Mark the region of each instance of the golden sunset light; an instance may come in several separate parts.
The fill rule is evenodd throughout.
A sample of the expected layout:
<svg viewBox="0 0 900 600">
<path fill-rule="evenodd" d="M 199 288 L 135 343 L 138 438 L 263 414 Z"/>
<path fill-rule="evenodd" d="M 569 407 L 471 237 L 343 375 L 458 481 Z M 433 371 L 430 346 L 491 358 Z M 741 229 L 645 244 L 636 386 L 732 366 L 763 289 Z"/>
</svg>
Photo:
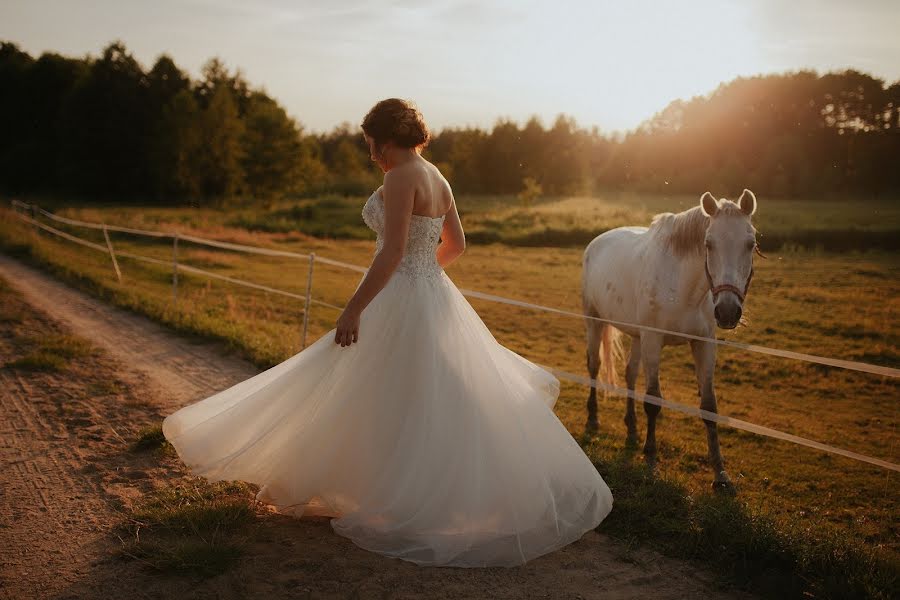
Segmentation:
<svg viewBox="0 0 900 600">
<path fill-rule="evenodd" d="M 0 25 L 0 599 L 311 600 L 889 600 L 900 582 L 900 168 L 900 0 L 92 0 L 1 0 Z"/>
<path fill-rule="evenodd" d="M 212 53 L 278 98 L 292 115 L 313 131 L 325 131 L 365 110 L 371 97 L 414 97 L 435 126 L 490 126 L 498 116 L 523 121 L 535 113 L 548 125 L 559 112 L 573 116 L 580 125 L 611 131 L 632 129 L 673 100 L 711 93 L 720 83 L 742 76 L 797 69 L 839 70 L 853 66 L 891 81 L 900 78 L 900 42 L 894 32 L 900 25 L 900 4 L 886 0 L 868 0 L 860 3 L 760 0 L 633 1 L 497 1 L 349 2 L 285 1 L 246 2 L 201 0 L 130 3 L 103 1 L 85 4 L 38 1 L 4 3 L 0 8 L 0 34 L 35 54 L 48 49 L 74 55 L 97 54 L 112 37 L 122 39 L 144 65 L 150 65 L 161 52 L 169 52 L 195 76 Z M 51 9 L 53 19 L 40 18 Z"/>
</svg>

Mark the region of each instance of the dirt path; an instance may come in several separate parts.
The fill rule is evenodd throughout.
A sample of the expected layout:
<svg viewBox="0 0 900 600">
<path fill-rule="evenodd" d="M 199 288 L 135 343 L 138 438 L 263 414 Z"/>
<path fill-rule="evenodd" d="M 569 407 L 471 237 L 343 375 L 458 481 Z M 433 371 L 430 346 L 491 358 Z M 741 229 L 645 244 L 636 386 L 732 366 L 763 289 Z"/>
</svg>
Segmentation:
<svg viewBox="0 0 900 600">
<path fill-rule="evenodd" d="M 150 320 L 106 304 L 77 291 L 56 280 L 0 254 L 0 274 L 24 294 L 31 304 L 69 326 L 75 334 L 90 339 L 133 368 L 145 372 L 169 392 L 165 399 L 173 401 L 172 405 L 163 408 L 177 407 L 203 397 L 257 373 L 258 369 L 246 361 L 226 356 L 221 346 L 180 337 Z"/>
<path fill-rule="evenodd" d="M 188 476 L 174 460 L 168 465 L 126 451 L 127 442 L 142 426 L 159 422 L 161 416 L 258 372 L 251 364 L 226 355 L 214 344 L 189 341 L 144 318 L 102 303 L 0 254 L 0 276 L 23 295 L 26 303 L 21 320 L 0 319 L 0 366 L 18 352 L 12 340 L 24 327 L 30 335 L 70 334 L 90 340 L 100 351 L 76 362 L 66 373 L 36 373 L 0 368 L 0 598 L 546 598 L 750 598 L 745 594 L 717 589 L 710 573 L 645 549 L 634 549 L 593 531 L 574 544 L 514 569 L 423 568 L 362 550 L 332 531 L 326 518 L 298 519 L 272 514 L 263 515 L 259 533 L 247 555 L 230 571 L 206 580 L 149 571 L 140 564 L 112 557 L 120 543 L 112 533 L 129 501 Z"/>
</svg>

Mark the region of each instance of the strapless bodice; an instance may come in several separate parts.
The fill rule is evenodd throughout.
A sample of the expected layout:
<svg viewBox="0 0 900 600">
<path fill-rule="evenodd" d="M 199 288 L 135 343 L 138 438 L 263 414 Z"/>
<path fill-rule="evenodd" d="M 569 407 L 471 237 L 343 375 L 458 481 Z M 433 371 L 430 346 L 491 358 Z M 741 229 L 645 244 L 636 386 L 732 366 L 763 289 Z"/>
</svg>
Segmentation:
<svg viewBox="0 0 900 600">
<path fill-rule="evenodd" d="M 410 222 L 405 254 L 396 272 L 419 277 L 437 277 L 444 271 L 437 261 L 436 250 L 444 223 L 445 215 L 434 217 L 412 214 Z M 377 234 L 375 253 L 379 252 L 383 246 L 385 221 L 384 202 L 379 189 L 374 192 L 367 200 L 362 210 L 363 221 Z"/>
</svg>

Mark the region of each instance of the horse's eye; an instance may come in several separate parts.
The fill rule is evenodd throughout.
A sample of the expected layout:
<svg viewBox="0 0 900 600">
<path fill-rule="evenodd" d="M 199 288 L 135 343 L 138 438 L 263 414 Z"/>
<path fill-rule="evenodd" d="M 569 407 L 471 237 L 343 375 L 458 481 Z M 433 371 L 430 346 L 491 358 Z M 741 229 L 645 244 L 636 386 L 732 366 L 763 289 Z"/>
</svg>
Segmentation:
<svg viewBox="0 0 900 600">
<path fill-rule="evenodd" d="M 752 251 L 756 245 L 755 239 L 754 241 L 747 242 L 747 249 L 748 251 Z"/>
</svg>

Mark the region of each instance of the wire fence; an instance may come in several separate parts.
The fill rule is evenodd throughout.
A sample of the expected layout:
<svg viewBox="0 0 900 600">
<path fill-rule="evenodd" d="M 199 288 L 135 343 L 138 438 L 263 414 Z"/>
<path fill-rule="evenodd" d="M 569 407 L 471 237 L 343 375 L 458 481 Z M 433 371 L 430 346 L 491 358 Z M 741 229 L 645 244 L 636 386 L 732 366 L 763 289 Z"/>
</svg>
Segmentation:
<svg viewBox="0 0 900 600">
<path fill-rule="evenodd" d="M 303 321 L 302 348 L 306 347 L 310 308 L 314 304 L 340 311 L 344 308 L 312 297 L 313 271 L 316 262 L 361 273 L 368 272 L 365 267 L 316 255 L 286 251 L 208 239 L 176 232 L 152 231 L 78 220 L 56 215 L 32 204 L 11 200 L 15 214 L 23 221 L 59 237 L 108 255 L 119 282 L 121 275 L 117 256 L 172 268 L 173 301 L 177 301 L 179 272 L 189 273 L 292 298 L 303 302 Z M 299 294 L 190 266 L 178 261 L 178 244 L 180 240 L 217 248 L 260 255 L 307 260 L 309 264 L 305 293 Z M 820 356 L 751 344 L 700 336 L 638 324 L 587 316 L 574 312 L 472 290 L 460 289 L 463 296 L 582 319 L 598 320 L 615 326 L 621 326 L 736 348 L 744 351 L 892 378 L 900 377 L 900 370 L 885 366 Z M 606 391 L 612 394 L 663 407 L 720 424 L 834 454 L 894 471 L 900 471 L 900 465 L 742 420 L 626 389 L 545 365 L 541 365 L 560 379 Z M 109 231 L 156 238 L 172 238 L 172 260 L 169 261 L 114 249 L 109 237 Z M 74 227 L 82 227 L 102 231 L 106 244 L 98 244 L 53 227 L 38 220 L 39 216 Z"/>
</svg>

